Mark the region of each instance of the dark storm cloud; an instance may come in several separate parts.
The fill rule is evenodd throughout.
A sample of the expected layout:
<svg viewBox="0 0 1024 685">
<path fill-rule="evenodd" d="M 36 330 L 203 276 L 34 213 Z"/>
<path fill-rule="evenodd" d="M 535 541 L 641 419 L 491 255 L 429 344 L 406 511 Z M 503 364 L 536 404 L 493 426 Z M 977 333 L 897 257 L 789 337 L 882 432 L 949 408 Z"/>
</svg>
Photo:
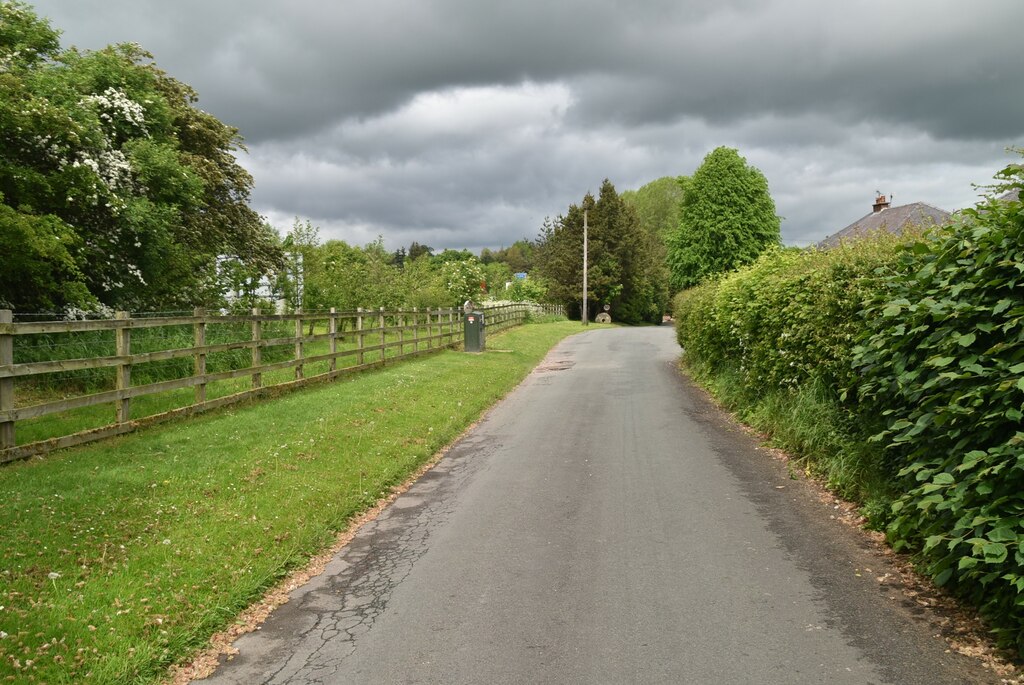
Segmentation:
<svg viewBox="0 0 1024 685">
<path fill-rule="evenodd" d="M 975 198 L 970 182 L 986 182 L 1008 160 L 1003 148 L 1024 143 L 1024 77 L 1017 49 L 1024 6 L 1017 0 L 937 1 L 821 3 L 808 0 L 587 1 L 486 3 L 451 0 L 352 0 L 345 3 L 157 0 L 41 0 L 36 7 L 66 31 L 65 42 L 92 49 L 117 41 L 136 41 L 155 54 L 158 64 L 199 91 L 202 107 L 242 130 L 252 153 L 241 160 L 256 176 L 255 204 L 276 223 L 308 216 L 330 236 L 361 242 L 382 233 L 393 246 L 417 240 L 440 247 L 498 245 L 536 234 L 543 216 L 560 212 L 609 175 L 621 191 L 664 175 L 690 174 L 709 150 L 723 144 L 736 147 L 769 178 L 788 242 L 809 243 L 863 215 L 875 189 L 954 210 Z"/>
<path fill-rule="evenodd" d="M 416 94 L 458 85 L 516 84 L 524 80 L 578 83 L 577 117 L 595 126 L 608 121 L 632 125 L 677 119 L 681 114 L 733 122 L 766 112 L 785 114 L 820 112 L 852 122 L 866 118 L 913 124 L 938 137 L 1001 138 L 1019 133 L 1020 94 L 1024 89 L 1024 73 L 1013 53 L 1023 12 L 1017 0 L 980 3 L 965 9 L 963 2 L 847 3 L 792 2 L 690 3 L 546 2 L 489 3 L 380 0 L 328 4 L 303 0 L 286 3 L 217 2 L 79 2 L 50 6 L 53 0 L 38 5 L 61 20 L 70 40 L 92 48 L 108 40 L 137 40 L 154 52 L 161 63 L 197 86 L 210 110 L 242 127 L 251 141 L 294 137 L 347 117 L 367 117 L 391 110 Z"/>
</svg>

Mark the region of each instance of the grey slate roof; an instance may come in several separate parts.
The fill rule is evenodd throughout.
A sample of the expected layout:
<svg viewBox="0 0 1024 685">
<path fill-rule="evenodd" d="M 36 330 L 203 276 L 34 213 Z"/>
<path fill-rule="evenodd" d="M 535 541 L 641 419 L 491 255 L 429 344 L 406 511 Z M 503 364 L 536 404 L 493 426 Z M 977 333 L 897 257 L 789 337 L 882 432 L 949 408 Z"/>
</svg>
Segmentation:
<svg viewBox="0 0 1024 685">
<path fill-rule="evenodd" d="M 883 230 L 898 235 L 908 226 L 923 226 L 940 225 L 948 221 L 950 213 L 925 203 L 917 202 L 901 206 L 885 208 L 878 212 L 872 212 L 861 218 L 834 234 L 817 243 L 817 247 L 822 248 L 834 247 L 845 241 L 855 240 L 867 234 Z"/>
</svg>

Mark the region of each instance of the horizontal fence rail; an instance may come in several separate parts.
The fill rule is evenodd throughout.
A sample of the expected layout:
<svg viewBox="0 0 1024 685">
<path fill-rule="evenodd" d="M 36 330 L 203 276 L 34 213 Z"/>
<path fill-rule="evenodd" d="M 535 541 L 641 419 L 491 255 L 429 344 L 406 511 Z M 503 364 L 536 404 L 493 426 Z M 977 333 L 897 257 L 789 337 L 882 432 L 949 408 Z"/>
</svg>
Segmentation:
<svg viewBox="0 0 1024 685">
<path fill-rule="evenodd" d="M 212 315 L 199 308 L 190 316 L 132 318 L 126 311 L 104 320 L 15 322 L 11 310 L 0 310 L 0 464 L 132 431 L 139 427 L 334 378 L 342 374 L 384 365 L 390 361 L 459 346 L 463 339 L 463 310 L 454 309 L 359 310 L 352 312 L 298 312 L 291 314 Z M 498 330 L 517 325 L 538 314 L 564 314 L 561 306 L 514 303 L 483 307 L 487 329 Z M 97 410 L 112 412 L 89 429 L 43 431 L 42 417 L 64 417 L 79 412 Z M 175 394 L 167 402 L 139 408 L 137 400 Z M 18 423 L 29 426 L 30 440 L 18 445 Z"/>
</svg>

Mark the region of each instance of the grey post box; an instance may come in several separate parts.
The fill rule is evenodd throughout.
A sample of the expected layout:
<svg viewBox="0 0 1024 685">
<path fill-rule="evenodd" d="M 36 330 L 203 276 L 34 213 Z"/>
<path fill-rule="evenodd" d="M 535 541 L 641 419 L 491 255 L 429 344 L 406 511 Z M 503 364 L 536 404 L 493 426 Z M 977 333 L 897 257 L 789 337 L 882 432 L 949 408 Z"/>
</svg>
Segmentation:
<svg viewBox="0 0 1024 685">
<path fill-rule="evenodd" d="M 468 352 L 479 353 L 484 351 L 485 347 L 485 328 L 484 313 L 479 310 L 464 312 L 464 351 Z"/>
</svg>

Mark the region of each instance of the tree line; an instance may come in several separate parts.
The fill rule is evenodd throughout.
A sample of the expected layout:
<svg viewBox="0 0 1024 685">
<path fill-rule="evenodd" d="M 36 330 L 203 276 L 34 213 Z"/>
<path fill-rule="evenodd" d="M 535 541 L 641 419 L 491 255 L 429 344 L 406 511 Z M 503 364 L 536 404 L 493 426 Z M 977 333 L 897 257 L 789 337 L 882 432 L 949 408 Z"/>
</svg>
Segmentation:
<svg viewBox="0 0 1024 685">
<path fill-rule="evenodd" d="M 710 152 L 692 176 L 662 177 L 636 190 L 618 194 L 610 181 L 604 180 L 596 199 L 588 192 L 580 203 L 571 205 L 565 214 L 546 221 L 535 245 L 537 268 L 549 284 L 549 297 L 567 307 L 571 316 L 582 316 L 583 248 L 583 219 L 586 212 L 588 228 L 588 319 L 607 306 L 615 320 L 625 323 L 660 322 L 674 293 L 693 286 L 714 275 L 749 263 L 771 246 L 780 244 L 780 224 L 765 176 L 731 148 L 720 147 Z"/>
<path fill-rule="evenodd" d="M 517 278 L 513 269 L 532 271 L 532 258 L 524 257 L 532 248 L 527 241 L 498 251 L 484 250 L 480 257 L 467 250 L 446 249 L 436 253 L 432 247 L 417 242 L 389 253 L 380 239 L 361 247 L 336 239 L 321 241 L 318 228 L 310 222 L 296 219 L 292 228 L 280 243 L 285 255 L 283 268 L 269 276 L 256 270 L 243 274 L 233 282 L 232 301 L 239 310 L 283 301 L 287 308 L 314 311 L 336 307 L 342 310 L 353 310 L 359 307 L 382 307 L 393 309 L 404 307 L 445 307 L 461 305 L 467 300 L 493 299 L 546 302 L 546 289 L 538 276 Z"/>
</svg>

